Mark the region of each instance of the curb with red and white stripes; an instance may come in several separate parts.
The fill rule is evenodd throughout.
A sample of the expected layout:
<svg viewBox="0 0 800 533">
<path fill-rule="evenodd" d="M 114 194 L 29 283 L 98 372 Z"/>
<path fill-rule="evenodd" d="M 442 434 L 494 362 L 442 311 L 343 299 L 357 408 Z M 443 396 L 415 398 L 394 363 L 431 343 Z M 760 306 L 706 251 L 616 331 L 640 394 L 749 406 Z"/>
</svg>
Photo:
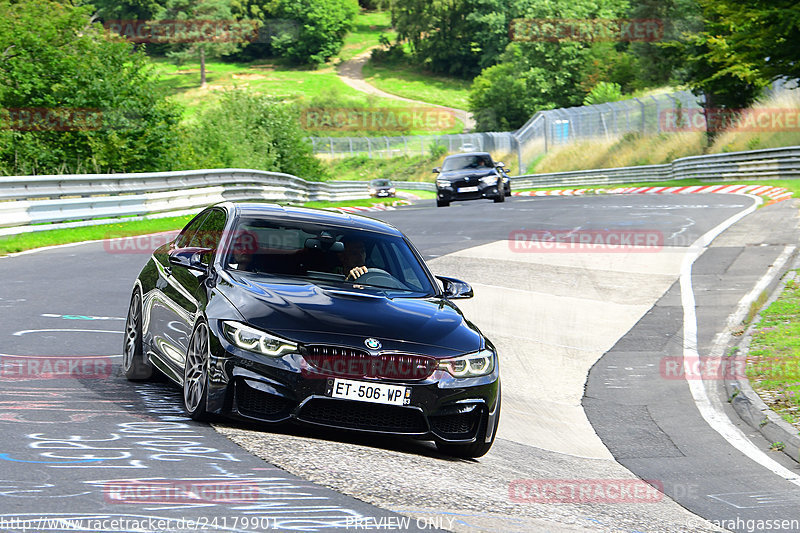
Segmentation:
<svg viewBox="0 0 800 533">
<path fill-rule="evenodd" d="M 374 204 L 371 206 L 354 206 L 332 207 L 326 209 L 334 211 L 338 211 L 344 213 L 351 213 L 372 212 L 394 210 L 398 206 L 411 205 L 412 202 L 405 200 L 399 200 L 389 204 Z"/>
<path fill-rule="evenodd" d="M 762 196 L 776 202 L 788 199 L 794 194 L 785 188 L 780 187 L 756 185 L 708 185 L 706 186 L 658 187 L 622 187 L 609 189 L 597 188 L 567 189 L 540 191 L 532 191 L 514 192 L 514 196 L 579 196 L 589 194 L 702 194 L 714 193 L 737 194 L 748 194 Z"/>
</svg>

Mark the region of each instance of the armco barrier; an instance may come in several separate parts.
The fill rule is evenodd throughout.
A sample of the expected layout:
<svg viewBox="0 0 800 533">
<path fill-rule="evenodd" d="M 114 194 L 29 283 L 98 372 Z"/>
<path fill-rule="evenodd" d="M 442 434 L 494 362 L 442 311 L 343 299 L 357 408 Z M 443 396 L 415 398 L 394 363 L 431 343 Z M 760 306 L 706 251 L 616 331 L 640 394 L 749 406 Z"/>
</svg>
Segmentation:
<svg viewBox="0 0 800 533">
<path fill-rule="evenodd" d="M 687 179 L 697 179 L 705 181 L 786 179 L 800 178 L 800 147 L 791 147 L 687 157 L 676 160 L 669 164 L 578 171 L 517 176 L 511 178 L 513 189 L 545 187 L 581 186 L 663 181 Z"/>
<path fill-rule="evenodd" d="M 219 169 L 153 173 L 6 177 L 0 178 L 0 235 L 5 235 L 53 228 L 109 223 L 108 218 L 153 216 L 193 212 L 213 203 L 226 200 L 306 201 L 321 200 L 347 200 L 368 197 L 366 182 L 310 182 L 288 174 L 241 169 Z"/>
<path fill-rule="evenodd" d="M 310 182 L 288 174 L 242 169 L 221 169 L 129 174 L 29 176 L 25 177 L 0 177 L 0 236 L 53 228 L 110 223 L 119 217 L 149 217 L 190 213 L 216 202 L 227 200 L 252 200 L 279 201 L 348 200 L 368 197 L 367 182 L 351 181 Z M 512 189 L 546 187 L 578 187 L 688 179 L 711 180 L 759 180 L 800 178 L 800 146 L 783 148 L 689 157 L 676 160 L 670 164 L 516 176 L 512 178 Z M 396 182 L 398 188 L 433 191 L 434 183 Z"/>
</svg>

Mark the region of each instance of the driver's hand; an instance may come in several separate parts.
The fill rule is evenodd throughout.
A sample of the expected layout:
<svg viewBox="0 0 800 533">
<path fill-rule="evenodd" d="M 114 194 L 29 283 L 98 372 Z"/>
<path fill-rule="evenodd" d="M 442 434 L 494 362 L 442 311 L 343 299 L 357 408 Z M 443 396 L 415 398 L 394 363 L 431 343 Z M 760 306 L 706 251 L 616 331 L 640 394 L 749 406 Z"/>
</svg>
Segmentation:
<svg viewBox="0 0 800 533">
<path fill-rule="evenodd" d="M 361 266 L 351 269 L 345 280 L 354 280 L 362 275 L 367 273 L 368 269 L 366 266 Z"/>
</svg>

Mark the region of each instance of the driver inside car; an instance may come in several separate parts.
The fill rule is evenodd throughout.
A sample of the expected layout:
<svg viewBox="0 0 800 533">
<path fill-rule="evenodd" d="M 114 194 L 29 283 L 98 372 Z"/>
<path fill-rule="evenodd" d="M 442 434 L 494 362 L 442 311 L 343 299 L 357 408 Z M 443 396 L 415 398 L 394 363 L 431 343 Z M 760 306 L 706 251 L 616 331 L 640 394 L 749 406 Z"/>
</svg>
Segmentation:
<svg viewBox="0 0 800 533">
<path fill-rule="evenodd" d="M 366 265 L 366 249 L 363 241 L 356 239 L 343 239 L 344 247 L 344 251 L 337 253 L 342 266 L 342 273 L 346 275 L 346 280 L 355 280 L 362 275 L 367 273 L 368 269 Z"/>
</svg>

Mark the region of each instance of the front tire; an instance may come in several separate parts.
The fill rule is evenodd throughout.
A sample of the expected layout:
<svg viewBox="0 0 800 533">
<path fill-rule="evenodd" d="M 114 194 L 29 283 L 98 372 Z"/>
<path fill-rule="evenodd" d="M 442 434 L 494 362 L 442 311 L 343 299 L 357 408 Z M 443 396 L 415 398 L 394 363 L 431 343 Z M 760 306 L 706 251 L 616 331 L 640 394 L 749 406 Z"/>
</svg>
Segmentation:
<svg viewBox="0 0 800 533">
<path fill-rule="evenodd" d="M 124 373 L 126 378 L 131 381 L 141 381 L 151 379 L 153 375 L 153 367 L 148 360 L 144 357 L 142 335 L 142 298 L 139 290 L 136 288 L 133 294 L 131 300 L 126 321 L 125 336 L 123 348 L 123 360 L 122 364 Z"/>
<path fill-rule="evenodd" d="M 206 410 L 208 385 L 208 364 L 210 353 L 209 331 L 208 326 L 205 322 L 200 322 L 196 327 L 189 344 L 184 365 L 183 393 L 184 405 L 188 415 L 194 420 L 203 421 L 209 418 Z"/>
<path fill-rule="evenodd" d="M 437 207 L 448 207 L 449 205 L 449 203 L 450 202 L 437 199 Z"/>
</svg>

